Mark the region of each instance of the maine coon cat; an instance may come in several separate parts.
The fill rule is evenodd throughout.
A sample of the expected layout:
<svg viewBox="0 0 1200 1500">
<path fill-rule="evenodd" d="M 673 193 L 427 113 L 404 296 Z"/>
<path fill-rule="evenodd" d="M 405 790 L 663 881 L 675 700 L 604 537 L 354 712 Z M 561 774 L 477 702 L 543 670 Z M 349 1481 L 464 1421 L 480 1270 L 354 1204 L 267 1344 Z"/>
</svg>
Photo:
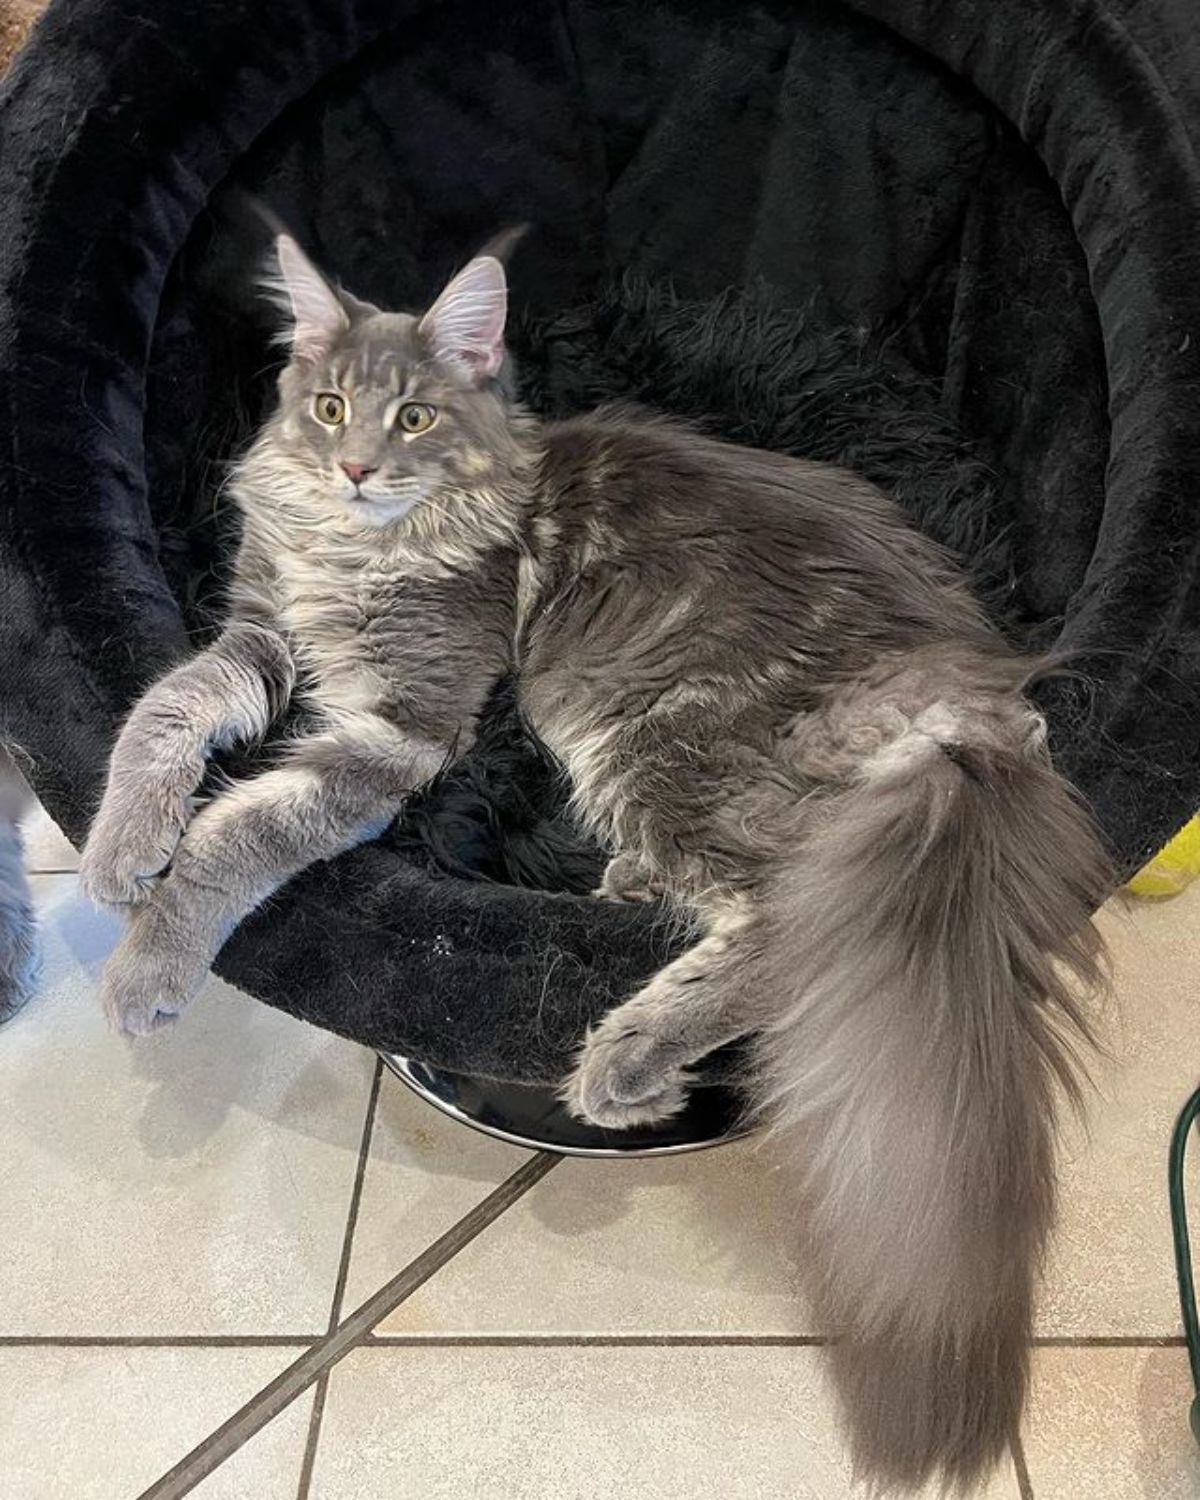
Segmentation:
<svg viewBox="0 0 1200 1500">
<path fill-rule="evenodd" d="M 1089 916 L 1107 891 L 1108 869 L 1086 817 L 1048 759 L 1042 720 L 1023 694 L 1034 670 L 989 628 L 950 560 L 910 528 L 884 494 L 848 472 L 715 442 L 693 430 L 620 409 L 546 425 L 517 408 L 503 392 L 505 277 L 497 259 L 477 257 L 420 317 L 379 311 L 332 287 L 287 236 L 279 238 L 277 292 L 290 318 L 290 358 L 280 378 L 278 405 L 232 476 L 244 526 L 223 634 L 148 692 L 123 728 L 82 868 L 95 899 L 129 909 L 129 925 L 106 970 L 103 999 L 114 1023 L 131 1034 L 150 1031 L 187 1005 L 231 926 L 291 874 L 380 828 L 408 792 L 470 743 L 476 711 L 499 674 L 515 670 L 522 712 L 570 776 L 577 813 L 612 849 L 604 896 L 663 894 L 696 919 L 699 941 L 592 1029 L 563 1092 L 578 1115 L 614 1128 L 663 1118 L 681 1106 L 692 1064 L 721 1043 L 751 1035 L 750 1091 L 787 1157 L 811 1297 L 837 1340 L 832 1356 L 860 1468 L 888 1482 L 969 1481 L 998 1458 L 1022 1411 L 1035 1274 L 1053 1215 L 1055 1087 L 1073 1087 L 1072 1049 L 1086 1030 L 1068 979 L 1095 980 L 1099 946 Z M 265 732 L 292 695 L 302 694 L 317 720 L 267 771 L 193 807 L 210 750 Z"/>
</svg>

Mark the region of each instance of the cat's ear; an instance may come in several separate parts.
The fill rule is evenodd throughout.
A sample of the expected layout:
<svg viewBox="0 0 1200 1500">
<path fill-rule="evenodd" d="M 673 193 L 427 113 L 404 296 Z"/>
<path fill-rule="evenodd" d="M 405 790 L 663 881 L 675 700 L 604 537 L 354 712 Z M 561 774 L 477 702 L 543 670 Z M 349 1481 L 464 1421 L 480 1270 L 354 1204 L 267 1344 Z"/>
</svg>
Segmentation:
<svg viewBox="0 0 1200 1500">
<path fill-rule="evenodd" d="M 349 315 L 342 299 L 311 262 L 290 235 L 280 233 L 275 240 L 276 270 L 264 280 L 267 291 L 290 319 L 290 327 L 284 337 L 295 356 L 320 352 L 349 327 Z"/>
<path fill-rule="evenodd" d="M 493 255 L 476 257 L 451 280 L 419 323 L 418 332 L 435 359 L 456 369 L 478 383 L 496 376 L 504 361 L 504 334 L 507 304 L 506 278 L 502 265 Z"/>
</svg>

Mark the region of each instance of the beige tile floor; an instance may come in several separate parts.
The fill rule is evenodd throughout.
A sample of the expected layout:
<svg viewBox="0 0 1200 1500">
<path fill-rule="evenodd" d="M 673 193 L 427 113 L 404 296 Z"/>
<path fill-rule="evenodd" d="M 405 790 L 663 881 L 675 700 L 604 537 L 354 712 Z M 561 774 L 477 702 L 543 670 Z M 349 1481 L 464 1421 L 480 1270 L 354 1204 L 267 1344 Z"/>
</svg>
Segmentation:
<svg viewBox="0 0 1200 1500">
<path fill-rule="evenodd" d="M 770 1170 L 748 1143 L 678 1161 L 559 1164 L 481 1230 L 488 1195 L 532 1157 L 448 1123 L 407 1094 L 366 1052 L 253 1003 L 216 981 L 174 1031 L 132 1046 L 107 1034 L 96 1012 L 95 981 L 116 929 L 79 899 L 71 848 L 42 816 L 28 830 L 47 959 L 43 993 L 0 1034 L 5 1157 L 0 1206 L 0 1500 L 131 1500 L 193 1493 L 214 1500 L 597 1499 L 619 1493 L 645 1500 L 838 1500 L 852 1489 L 811 1321 L 795 1294 L 788 1244 L 777 1224 Z M 997 1473 L 985 1500 L 1175 1500 L 1200 1496 L 1200 1454 L 1186 1430 L 1190 1390 L 1178 1326 L 1164 1188 L 1164 1153 L 1174 1113 L 1200 1077 L 1200 887 L 1169 904 L 1109 908 L 1102 918 L 1116 956 L 1118 1004 L 1108 1027 L 1116 1058 L 1102 1071 L 1089 1128 L 1067 1131 L 1062 1225 L 1043 1297 L 1035 1391 L 1020 1458 Z M 331 1329 L 416 1260 L 401 1285 L 412 1293 L 260 1430 L 224 1423 L 298 1359 L 323 1359 Z M 157 1483 L 214 1434 L 225 1459 Z M 455 1227 L 465 1245 L 452 1257 L 435 1241 Z"/>
</svg>

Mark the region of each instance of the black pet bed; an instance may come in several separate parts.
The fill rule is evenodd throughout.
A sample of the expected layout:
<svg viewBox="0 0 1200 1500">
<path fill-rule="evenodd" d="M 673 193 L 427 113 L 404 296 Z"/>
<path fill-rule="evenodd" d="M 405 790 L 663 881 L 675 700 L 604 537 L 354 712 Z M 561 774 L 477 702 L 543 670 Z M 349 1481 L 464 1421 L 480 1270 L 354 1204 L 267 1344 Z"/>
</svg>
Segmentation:
<svg viewBox="0 0 1200 1500">
<path fill-rule="evenodd" d="M 891 486 L 923 527 L 963 550 L 995 615 L 1018 642 L 1068 652 L 1076 671 L 1043 692 L 1057 760 L 1095 808 L 1124 872 L 1131 872 L 1200 805 L 1200 32 L 1190 0 L 813 0 L 742 5 L 729 0 L 286 0 L 56 0 L 6 84 L 0 130 L 0 731 L 26 754 L 38 794 L 76 842 L 85 835 L 117 723 L 142 687 L 211 627 L 233 523 L 218 495 L 223 468 L 270 397 L 269 327 L 247 281 L 259 245 L 239 204 L 247 191 L 274 208 L 329 270 L 360 294 L 389 305 L 419 305 L 488 236 L 519 219 L 534 225 L 514 261 L 515 349 L 524 395 L 547 413 L 626 395 L 703 419 L 728 438 L 846 462 Z M 501 686 L 472 759 L 417 798 L 390 834 L 294 881 L 229 940 L 218 970 L 256 997 L 358 1040 L 453 1070 L 529 1083 L 558 1078 L 586 1022 L 633 989 L 670 952 L 673 935 L 651 912 L 588 899 L 600 859 L 564 822 L 555 772 L 523 738 Z"/>
</svg>

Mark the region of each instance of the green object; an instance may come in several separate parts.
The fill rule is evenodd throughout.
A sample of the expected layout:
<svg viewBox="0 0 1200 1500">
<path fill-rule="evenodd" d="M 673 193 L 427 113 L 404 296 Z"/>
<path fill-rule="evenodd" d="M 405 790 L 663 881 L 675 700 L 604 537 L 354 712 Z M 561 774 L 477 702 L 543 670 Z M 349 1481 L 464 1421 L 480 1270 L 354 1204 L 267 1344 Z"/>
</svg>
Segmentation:
<svg viewBox="0 0 1200 1500">
<path fill-rule="evenodd" d="M 1184 1172 L 1187 1141 L 1192 1127 L 1200 1113 L 1200 1089 L 1196 1089 L 1183 1108 L 1172 1133 L 1168 1169 L 1168 1187 L 1177 1280 L 1182 1319 L 1195 1393 L 1189 1418 L 1192 1434 L 1200 1444 L 1200 1322 L 1198 1318 L 1186 1206 Z"/>
</svg>

